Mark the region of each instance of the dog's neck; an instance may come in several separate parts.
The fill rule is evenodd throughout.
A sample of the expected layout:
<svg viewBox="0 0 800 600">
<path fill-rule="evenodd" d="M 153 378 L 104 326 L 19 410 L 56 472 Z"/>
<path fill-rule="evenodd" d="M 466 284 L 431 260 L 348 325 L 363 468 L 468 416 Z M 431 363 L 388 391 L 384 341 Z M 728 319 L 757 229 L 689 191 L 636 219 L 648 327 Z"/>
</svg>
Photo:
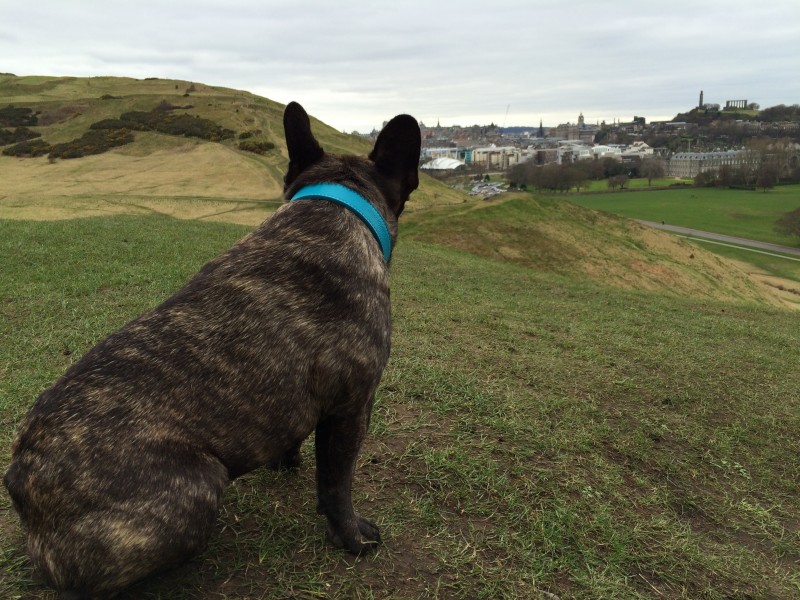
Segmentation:
<svg viewBox="0 0 800 600">
<path fill-rule="evenodd" d="M 320 183 L 312 185 L 305 186 L 292 196 L 291 201 L 295 201 L 303 199 L 325 199 L 346 207 L 358 216 L 368 227 L 379 244 L 386 262 L 390 259 L 392 250 L 390 232 L 385 220 L 376 208 L 365 198 L 353 190 L 343 185 L 334 183 Z"/>
</svg>

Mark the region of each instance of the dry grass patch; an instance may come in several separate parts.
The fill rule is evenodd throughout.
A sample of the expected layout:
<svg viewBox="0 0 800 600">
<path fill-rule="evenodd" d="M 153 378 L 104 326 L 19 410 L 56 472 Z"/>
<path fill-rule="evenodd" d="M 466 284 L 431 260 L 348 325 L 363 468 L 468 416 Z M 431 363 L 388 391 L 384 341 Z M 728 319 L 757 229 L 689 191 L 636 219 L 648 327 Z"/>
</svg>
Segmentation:
<svg viewBox="0 0 800 600">
<path fill-rule="evenodd" d="M 205 197 L 259 200 L 280 198 L 283 187 L 259 160 L 247 157 L 223 145 L 180 140 L 182 144 L 141 156 L 134 150 L 128 153 L 123 149 L 111 151 L 106 154 L 50 163 L 44 159 L 17 159 L 4 157 L 1 162 L 3 173 L 3 194 L 6 198 L 17 199 L 111 195 Z"/>
<path fill-rule="evenodd" d="M 607 285 L 627 289 L 658 291 L 677 296 L 753 302 L 775 306 L 798 307 L 797 298 L 743 269 L 741 264 L 720 257 L 690 242 L 619 217 L 582 208 L 563 200 L 534 199 L 528 195 L 509 195 L 502 201 L 471 203 L 464 207 L 421 212 L 412 216 L 408 233 L 411 238 L 442 244 L 477 255 L 513 263 L 538 270 L 568 275 L 578 274 Z"/>
</svg>

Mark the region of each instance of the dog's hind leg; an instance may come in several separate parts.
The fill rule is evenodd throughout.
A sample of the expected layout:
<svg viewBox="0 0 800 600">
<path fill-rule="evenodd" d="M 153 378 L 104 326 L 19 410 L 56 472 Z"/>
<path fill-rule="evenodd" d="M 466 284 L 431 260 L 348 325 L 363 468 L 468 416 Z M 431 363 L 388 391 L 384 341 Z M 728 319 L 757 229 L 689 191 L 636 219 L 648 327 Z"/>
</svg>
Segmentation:
<svg viewBox="0 0 800 600">
<path fill-rule="evenodd" d="M 45 523 L 29 531 L 28 547 L 32 559 L 52 586 L 62 592 L 63 597 L 95 599 L 110 598 L 124 588 L 152 574 L 174 567 L 204 550 L 213 528 L 224 487 L 227 482 L 227 470 L 212 457 L 197 456 L 193 458 L 182 457 L 181 463 L 164 456 L 162 470 L 150 472 L 137 483 L 139 491 L 128 496 L 107 497 L 108 502 L 97 504 L 74 518 L 63 518 L 63 522 L 54 526 Z"/>
<path fill-rule="evenodd" d="M 358 453 L 367 431 L 369 420 L 369 409 L 358 415 L 337 415 L 328 417 L 317 425 L 315 439 L 317 472 L 318 512 L 327 518 L 329 539 L 336 546 L 355 554 L 359 554 L 374 547 L 380 540 L 379 529 L 374 523 L 355 512 L 352 502 L 352 483 Z"/>
</svg>

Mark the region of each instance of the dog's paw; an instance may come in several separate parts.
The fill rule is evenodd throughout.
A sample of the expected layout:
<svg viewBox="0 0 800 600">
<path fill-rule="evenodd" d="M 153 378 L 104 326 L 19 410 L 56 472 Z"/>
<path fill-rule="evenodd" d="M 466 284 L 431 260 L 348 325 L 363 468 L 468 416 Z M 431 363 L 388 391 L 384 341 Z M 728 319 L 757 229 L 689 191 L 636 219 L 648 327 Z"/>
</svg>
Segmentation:
<svg viewBox="0 0 800 600">
<path fill-rule="evenodd" d="M 367 519 L 357 515 L 355 522 L 351 522 L 351 527 L 346 528 L 338 532 L 329 527 L 328 532 L 328 537 L 331 543 L 338 548 L 344 549 L 355 555 L 360 555 L 375 549 L 381 541 L 380 531 L 377 525 L 371 521 Z"/>
</svg>

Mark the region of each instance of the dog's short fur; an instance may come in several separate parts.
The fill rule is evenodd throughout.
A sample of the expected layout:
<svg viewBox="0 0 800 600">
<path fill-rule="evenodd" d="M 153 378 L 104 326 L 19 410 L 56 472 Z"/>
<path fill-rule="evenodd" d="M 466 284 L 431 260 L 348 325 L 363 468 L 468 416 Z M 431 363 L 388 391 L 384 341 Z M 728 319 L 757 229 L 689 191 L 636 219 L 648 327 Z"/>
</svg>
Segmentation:
<svg viewBox="0 0 800 600">
<path fill-rule="evenodd" d="M 203 550 L 212 531 L 223 490 L 231 479 L 266 464 L 297 465 L 300 444 L 314 430 L 317 466 L 318 511 L 327 518 L 329 538 L 335 545 L 357 554 L 379 541 L 378 527 L 355 512 L 350 498 L 355 459 L 366 434 L 375 392 L 390 351 L 390 312 L 388 267 L 373 234 L 353 212 L 333 202 L 311 199 L 288 203 L 226 253 L 208 263 L 172 297 L 101 341 L 40 396 L 22 423 L 13 447 L 13 460 L 3 480 L 27 530 L 29 554 L 48 582 L 67 597 L 105 598 L 152 573 L 179 563 Z M 398 218 L 410 193 L 417 187 L 420 134 L 416 121 L 406 114 L 393 118 L 381 133 L 369 158 L 325 154 L 312 134 L 308 115 L 298 103 L 287 105 L 284 122 L 290 162 L 284 185 L 287 199 L 305 185 L 321 182 L 342 183 L 366 197 L 385 218 L 395 244 Z"/>
</svg>

